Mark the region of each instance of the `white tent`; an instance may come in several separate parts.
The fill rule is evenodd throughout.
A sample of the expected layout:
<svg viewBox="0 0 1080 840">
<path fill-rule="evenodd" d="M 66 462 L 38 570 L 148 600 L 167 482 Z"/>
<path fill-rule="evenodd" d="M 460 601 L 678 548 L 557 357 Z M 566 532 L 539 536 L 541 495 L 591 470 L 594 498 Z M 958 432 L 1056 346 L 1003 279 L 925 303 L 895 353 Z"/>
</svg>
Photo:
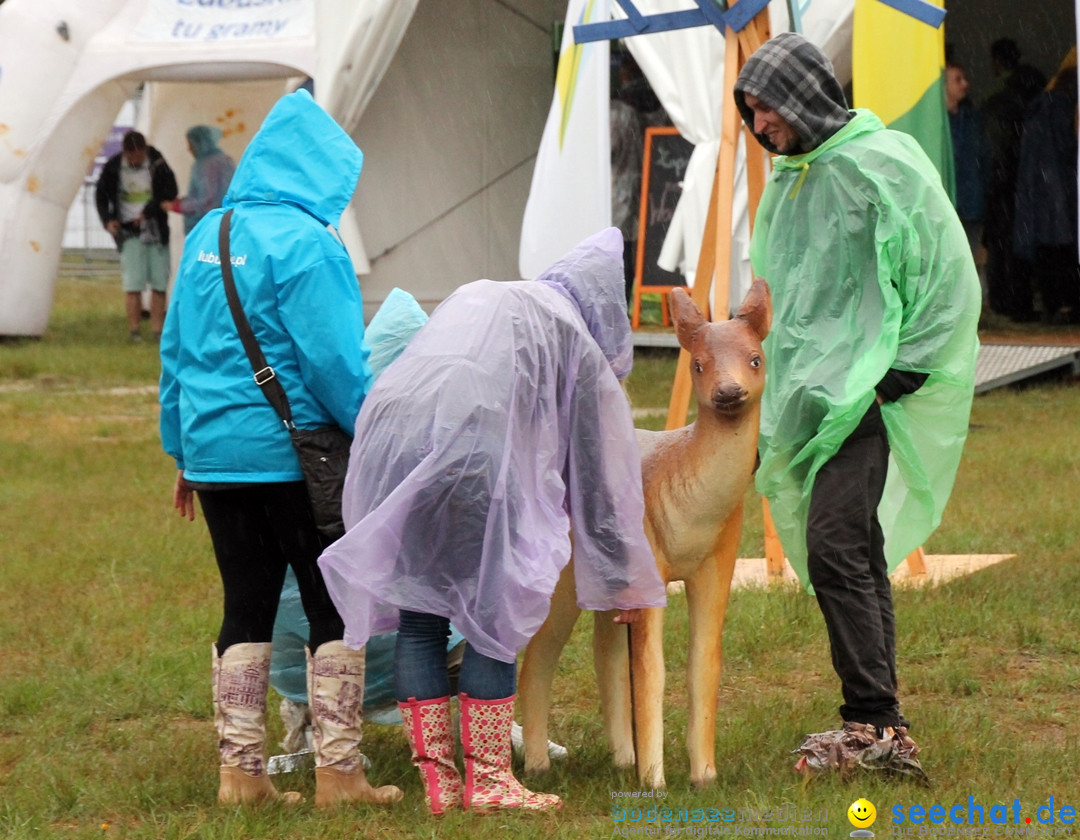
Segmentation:
<svg viewBox="0 0 1080 840">
<path fill-rule="evenodd" d="M 541 1 L 425 3 L 417 15 L 418 0 L 277 0 L 271 3 L 210 0 L 6 0 L 0 14 L 0 335 L 40 335 L 48 323 L 66 213 L 119 109 L 142 82 L 149 82 L 140 127 L 172 164 L 183 190 L 191 160 L 183 142 L 186 129 L 196 123 L 220 124 L 228 134 L 222 147 L 237 157 L 289 80 L 312 76 L 317 98 L 360 143 L 368 161 L 353 208 L 365 214 L 370 263 L 352 213 L 341 230 L 360 274 L 377 267 L 367 299 L 377 302 L 395 285 L 406 286 L 434 304 L 448 292 L 446 274 L 456 273 L 454 285 L 476 278 L 476 266 L 499 264 L 498 251 L 506 250 L 505 266 L 513 266 L 513 244 L 505 248 L 493 221 L 519 214 L 550 90 L 552 53 L 548 31 L 562 3 Z M 458 167 L 432 166 L 449 152 L 462 163 Z M 474 233 L 485 228 L 494 231 L 485 241 Z"/>
<path fill-rule="evenodd" d="M 93 5 L 75 0 L 9 0 L 0 7 L 0 54 L 4 59 L 0 84 L 0 253 L 5 267 L 0 282 L 0 335 L 40 335 L 48 319 L 67 208 L 117 112 L 142 81 L 163 82 L 149 92 L 152 134 L 172 139 L 158 143 L 173 161 L 186 161 L 181 151 L 185 129 L 195 122 L 219 122 L 234 138 L 227 148 L 245 143 L 284 88 L 280 80 L 293 75 L 327 79 L 321 99 L 344 114 L 361 111 L 411 17 L 415 3 L 386 0 L 358 4 L 343 0 L 293 0 L 270 5 L 199 0 L 97 0 Z M 364 254 L 355 233 L 342 225 L 354 254 Z M 204 84 L 228 80 L 228 86 Z"/>
<path fill-rule="evenodd" d="M 184 189 L 190 160 L 182 138 L 187 127 L 200 122 L 221 124 L 229 133 L 222 146 L 236 158 L 288 81 L 311 75 L 319 99 L 365 150 L 365 171 L 343 232 L 363 280 L 365 301 L 373 309 L 395 285 L 410 289 L 428 309 L 458 285 L 481 276 L 505 279 L 517 276 L 519 233 L 534 159 L 551 101 L 554 68 L 551 26 L 565 17 L 566 0 L 150 0 L 8 0 L 0 4 L 0 335 L 40 335 L 48 322 L 66 212 L 117 112 L 141 82 L 148 82 L 140 128 L 167 157 Z M 632 38 L 628 42 L 681 129 L 701 145 L 694 171 L 708 171 L 715 152 L 718 65 L 717 32 L 707 29 Z M 1036 10 L 1009 0 L 949 0 L 950 21 L 973 66 L 994 36 L 1018 36 L 1029 60 L 1043 47 L 1049 57 L 1035 62 L 1047 72 L 1071 42 L 1072 0 L 1044 0 Z M 831 55 L 842 78 L 848 74 L 851 0 L 812 0 L 804 21 L 805 32 Z M 703 211 L 689 195 L 683 210 L 671 260 L 695 257 Z M 691 5 L 691 0 L 637 0 L 642 11 Z M 785 1 L 770 3 L 774 32 L 787 28 Z"/>
</svg>

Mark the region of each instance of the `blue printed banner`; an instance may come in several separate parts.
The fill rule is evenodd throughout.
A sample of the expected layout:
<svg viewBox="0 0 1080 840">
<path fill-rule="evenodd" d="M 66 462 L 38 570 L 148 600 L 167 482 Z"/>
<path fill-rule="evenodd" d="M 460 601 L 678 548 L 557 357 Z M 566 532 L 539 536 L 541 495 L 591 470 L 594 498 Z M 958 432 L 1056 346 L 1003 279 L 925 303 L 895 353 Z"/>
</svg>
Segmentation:
<svg viewBox="0 0 1080 840">
<path fill-rule="evenodd" d="M 314 34 L 315 0 L 148 0 L 143 16 L 130 39 L 137 42 L 198 43 L 309 38 Z"/>
</svg>

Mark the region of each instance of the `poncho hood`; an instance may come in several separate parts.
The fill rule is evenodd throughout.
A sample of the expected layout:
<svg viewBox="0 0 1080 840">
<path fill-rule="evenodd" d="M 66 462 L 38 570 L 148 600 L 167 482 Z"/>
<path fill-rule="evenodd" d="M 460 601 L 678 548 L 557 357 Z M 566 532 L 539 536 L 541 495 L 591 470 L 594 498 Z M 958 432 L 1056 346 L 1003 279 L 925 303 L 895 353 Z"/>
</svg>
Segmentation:
<svg viewBox="0 0 1080 840">
<path fill-rule="evenodd" d="M 887 128 L 878 116 L 868 109 L 857 109 L 852 112 L 850 121 L 812 150 L 798 155 L 777 156 L 773 161 L 773 168 L 777 170 L 802 169 L 806 164 L 810 164 L 825 154 L 861 136 Z"/>
<path fill-rule="evenodd" d="M 852 118 L 842 87 L 835 77 L 832 64 L 820 49 L 798 34 L 787 32 L 772 38 L 748 58 L 735 84 L 734 95 L 737 106 L 746 124 L 753 132 L 755 116 L 745 100 L 747 94 L 755 96 L 779 114 L 792 126 L 799 138 L 798 154 L 812 151 L 843 127 Z M 775 154 L 780 153 L 765 134 L 754 134 L 763 147 Z"/>
<path fill-rule="evenodd" d="M 364 156 L 348 135 L 313 99 L 304 89 L 281 98 L 273 107 L 241 158 L 223 203 L 226 208 L 244 202 L 278 202 L 296 206 L 335 228 L 339 226 L 341 216 L 355 191 Z"/>
<path fill-rule="evenodd" d="M 570 297 L 581 313 L 590 333 L 602 350 L 618 380 L 624 379 L 631 372 L 633 357 L 632 336 L 626 310 L 622 255 L 623 246 L 622 233 L 612 226 L 584 240 L 563 257 L 539 275 L 534 281 L 554 286 Z"/>
<path fill-rule="evenodd" d="M 222 130 L 206 125 L 196 125 L 188 129 L 186 137 L 191 146 L 193 156 L 197 160 L 207 157 L 221 151 L 216 144 L 222 135 Z"/>
</svg>

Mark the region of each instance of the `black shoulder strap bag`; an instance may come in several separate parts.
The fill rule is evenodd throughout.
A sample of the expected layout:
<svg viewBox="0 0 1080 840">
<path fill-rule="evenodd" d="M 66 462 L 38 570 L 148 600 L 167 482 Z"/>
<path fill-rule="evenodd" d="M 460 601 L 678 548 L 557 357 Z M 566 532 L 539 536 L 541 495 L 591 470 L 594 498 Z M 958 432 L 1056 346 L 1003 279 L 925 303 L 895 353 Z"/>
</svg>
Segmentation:
<svg viewBox="0 0 1080 840">
<path fill-rule="evenodd" d="M 352 437 L 336 425 L 301 430 L 295 426 L 287 396 L 273 369 L 267 362 L 241 306 L 233 277 L 229 246 L 229 233 L 233 210 L 229 209 L 223 216 L 219 230 L 219 251 L 225 290 L 230 310 L 254 374 L 254 379 L 285 425 L 297 454 L 309 494 L 316 524 L 326 546 L 344 534 L 342 515 L 342 494 Z"/>
</svg>

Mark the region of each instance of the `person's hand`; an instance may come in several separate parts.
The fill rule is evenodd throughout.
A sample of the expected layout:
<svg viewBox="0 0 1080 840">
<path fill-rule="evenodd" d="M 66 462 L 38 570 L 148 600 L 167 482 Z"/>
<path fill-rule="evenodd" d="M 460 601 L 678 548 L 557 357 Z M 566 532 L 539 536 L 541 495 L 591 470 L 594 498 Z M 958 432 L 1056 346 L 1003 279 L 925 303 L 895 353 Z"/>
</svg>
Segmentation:
<svg viewBox="0 0 1080 840">
<path fill-rule="evenodd" d="M 109 234 L 116 238 L 120 230 L 120 223 L 118 219 L 113 219 L 106 222 L 105 228 Z"/>
<path fill-rule="evenodd" d="M 194 491 L 191 486 L 184 477 L 182 470 L 178 470 L 176 482 L 174 489 L 174 508 L 177 509 L 181 516 L 186 516 L 189 521 L 194 521 L 195 517 L 194 500 Z"/>
<path fill-rule="evenodd" d="M 613 620 L 615 624 L 631 624 L 639 618 L 642 611 L 639 609 L 620 609 Z"/>
<path fill-rule="evenodd" d="M 160 206 L 163 211 L 167 213 L 170 212 L 175 212 L 175 207 L 178 202 L 171 200 L 165 200 L 160 203 Z"/>
</svg>

